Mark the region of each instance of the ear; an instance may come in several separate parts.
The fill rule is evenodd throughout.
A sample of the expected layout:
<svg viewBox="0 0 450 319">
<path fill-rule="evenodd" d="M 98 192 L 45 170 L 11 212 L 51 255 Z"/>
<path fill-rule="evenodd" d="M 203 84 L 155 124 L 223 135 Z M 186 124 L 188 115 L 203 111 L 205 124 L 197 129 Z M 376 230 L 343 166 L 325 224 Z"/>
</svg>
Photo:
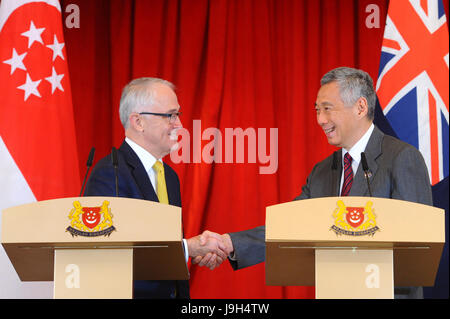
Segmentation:
<svg viewBox="0 0 450 319">
<path fill-rule="evenodd" d="M 357 111 L 359 116 L 363 117 L 367 116 L 368 112 L 368 105 L 367 100 L 365 97 L 361 97 L 357 100 L 356 105 L 357 103 Z"/>
<path fill-rule="evenodd" d="M 134 112 L 130 114 L 129 119 L 129 127 L 136 131 L 141 132 L 143 132 L 144 129 L 142 121 L 142 117 L 137 113 Z"/>
</svg>

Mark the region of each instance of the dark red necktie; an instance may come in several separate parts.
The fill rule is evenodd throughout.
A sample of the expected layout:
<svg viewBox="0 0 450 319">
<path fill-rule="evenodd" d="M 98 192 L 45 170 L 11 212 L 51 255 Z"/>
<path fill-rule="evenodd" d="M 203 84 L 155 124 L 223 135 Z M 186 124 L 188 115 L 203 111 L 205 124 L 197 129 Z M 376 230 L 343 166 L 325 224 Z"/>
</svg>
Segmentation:
<svg viewBox="0 0 450 319">
<path fill-rule="evenodd" d="M 348 152 L 347 152 L 344 157 L 344 180 L 341 192 L 341 196 L 347 196 L 349 193 L 352 185 L 353 179 L 352 162 L 352 158 Z"/>
</svg>

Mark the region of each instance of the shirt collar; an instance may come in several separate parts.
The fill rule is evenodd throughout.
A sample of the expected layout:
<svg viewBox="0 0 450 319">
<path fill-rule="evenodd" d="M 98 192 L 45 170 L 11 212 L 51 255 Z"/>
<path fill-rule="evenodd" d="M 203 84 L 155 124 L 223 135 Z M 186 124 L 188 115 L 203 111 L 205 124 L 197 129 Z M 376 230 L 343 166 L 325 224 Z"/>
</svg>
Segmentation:
<svg viewBox="0 0 450 319">
<path fill-rule="evenodd" d="M 350 150 L 342 149 L 342 160 L 346 153 L 348 152 L 352 158 L 356 163 L 359 163 L 361 158 L 361 152 L 365 152 L 364 151 L 368 143 L 370 137 L 374 129 L 374 124 L 372 123 L 368 130 L 366 132 L 360 139 Z"/>
<path fill-rule="evenodd" d="M 142 147 L 127 137 L 126 136 L 125 140 L 137 155 L 138 157 L 141 161 L 147 173 L 150 171 L 157 160 L 154 156 Z M 162 163 L 161 159 L 158 160 Z"/>
</svg>

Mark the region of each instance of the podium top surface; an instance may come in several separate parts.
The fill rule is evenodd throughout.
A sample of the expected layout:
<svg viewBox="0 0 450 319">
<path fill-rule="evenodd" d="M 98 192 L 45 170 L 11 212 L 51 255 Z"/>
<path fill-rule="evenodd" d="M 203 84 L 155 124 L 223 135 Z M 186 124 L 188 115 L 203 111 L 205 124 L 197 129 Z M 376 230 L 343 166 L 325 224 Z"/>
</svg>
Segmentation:
<svg viewBox="0 0 450 319">
<path fill-rule="evenodd" d="M 445 243 L 445 212 L 441 209 L 426 205 L 400 200 L 382 198 L 358 197 L 328 197 L 295 201 L 267 207 L 266 212 L 266 242 L 338 242 L 353 241 L 364 242 L 412 242 L 417 243 L 424 242 Z M 354 217 L 350 217 L 349 210 L 359 212 Z"/>
<path fill-rule="evenodd" d="M 174 206 L 144 200 L 115 197 L 75 197 L 42 201 L 9 208 L 2 211 L 2 221 L 1 240 L 2 244 L 13 243 L 68 243 L 116 242 L 143 242 L 182 241 L 181 208 Z"/>
</svg>

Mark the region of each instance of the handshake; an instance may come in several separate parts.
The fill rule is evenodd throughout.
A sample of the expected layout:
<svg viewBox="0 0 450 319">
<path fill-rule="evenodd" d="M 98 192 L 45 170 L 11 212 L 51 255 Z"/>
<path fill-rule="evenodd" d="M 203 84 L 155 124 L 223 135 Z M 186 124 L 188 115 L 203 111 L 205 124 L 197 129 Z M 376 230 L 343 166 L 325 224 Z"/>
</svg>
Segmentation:
<svg viewBox="0 0 450 319">
<path fill-rule="evenodd" d="M 204 231 L 203 233 L 197 236 L 187 239 L 189 255 L 192 259 L 192 263 L 201 266 L 206 266 L 212 270 L 220 265 L 234 250 L 230 236 L 226 233 L 222 235 L 208 231 Z"/>
</svg>

